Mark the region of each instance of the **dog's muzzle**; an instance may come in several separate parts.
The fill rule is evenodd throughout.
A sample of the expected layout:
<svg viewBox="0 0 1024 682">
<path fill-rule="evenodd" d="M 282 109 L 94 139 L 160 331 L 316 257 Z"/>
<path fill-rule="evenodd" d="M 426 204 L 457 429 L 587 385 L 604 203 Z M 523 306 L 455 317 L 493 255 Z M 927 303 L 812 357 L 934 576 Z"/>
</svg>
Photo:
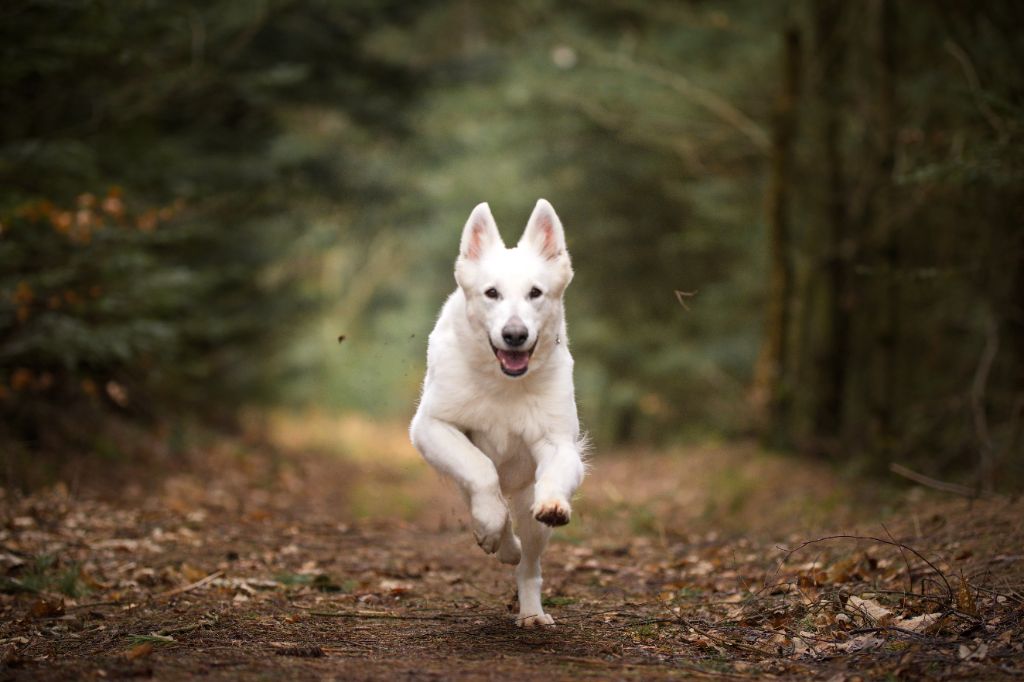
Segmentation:
<svg viewBox="0 0 1024 682">
<path fill-rule="evenodd" d="M 491 348 L 498 360 L 502 372 L 511 377 L 517 377 L 521 376 L 527 372 L 530 360 L 536 344 L 527 350 L 513 350 L 499 349 L 491 342 Z"/>
</svg>

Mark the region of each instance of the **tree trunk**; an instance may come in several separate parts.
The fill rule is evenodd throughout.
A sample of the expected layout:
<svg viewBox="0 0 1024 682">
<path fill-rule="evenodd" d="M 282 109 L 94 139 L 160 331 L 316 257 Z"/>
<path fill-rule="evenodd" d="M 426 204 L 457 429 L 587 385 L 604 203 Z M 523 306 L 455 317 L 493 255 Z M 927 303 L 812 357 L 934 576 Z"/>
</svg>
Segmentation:
<svg viewBox="0 0 1024 682">
<path fill-rule="evenodd" d="M 814 4 L 816 56 L 821 61 L 817 89 L 820 120 L 818 141 L 823 151 L 823 168 L 825 184 L 823 203 L 823 221 L 828 232 L 824 247 L 825 285 L 828 298 L 823 308 L 822 330 L 824 337 L 818 355 L 818 399 L 813 420 L 815 447 L 835 454 L 840 452 L 849 347 L 850 320 L 849 265 L 852 253 L 848 222 L 842 139 L 842 124 L 844 109 L 844 74 L 846 63 L 846 46 L 842 32 L 843 0 L 820 0 Z"/>
<path fill-rule="evenodd" d="M 791 252 L 790 211 L 792 184 L 793 148 L 797 130 L 797 104 L 800 88 L 801 58 L 801 42 L 799 30 L 791 26 L 783 34 L 782 84 L 775 105 L 769 185 L 766 200 L 769 248 L 769 291 L 764 342 L 758 364 L 755 393 L 759 400 L 765 426 L 763 432 L 773 444 L 785 442 L 790 419 L 792 380 L 787 361 L 793 282 L 793 268 Z"/>
<path fill-rule="evenodd" d="M 879 83 L 877 91 L 878 124 L 877 141 L 878 175 L 877 216 L 880 232 L 884 279 L 882 307 L 877 334 L 876 346 L 880 352 L 881 366 L 880 388 L 874 411 L 878 429 L 879 453 L 887 459 L 892 457 L 897 436 L 894 425 L 900 412 L 896 388 L 899 346 L 900 308 L 899 274 L 901 259 L 899 232 L 892 211 L 892 186 L 895 163 L 896 132 L 895 119 L 895 77 L 896 63 L 894 33 L 895 27 L 895 4 L 893 0 L 878 0 L 875 15 L 877 30 L 876 54 Z"/>
</svg>

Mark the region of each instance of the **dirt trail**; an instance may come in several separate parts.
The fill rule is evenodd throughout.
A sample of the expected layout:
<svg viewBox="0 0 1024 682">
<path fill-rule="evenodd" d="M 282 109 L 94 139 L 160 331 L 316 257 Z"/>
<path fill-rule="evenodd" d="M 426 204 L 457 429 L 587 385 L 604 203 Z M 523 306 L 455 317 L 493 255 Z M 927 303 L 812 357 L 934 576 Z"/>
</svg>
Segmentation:
<svg viewBox="0 0 1024 682">
<path fill-rule="evenodd" d="M 60 485 L 26 497 L 8 491 L 0 502 L 0 657 L 0 679 L 222 678 L 226 679 L 565 678 L 632 679 L 778 676 L 837 680 L 890 675 L 911 678 L 1011 678 L 1024 673 L 1022 618 L 1024 614 L 1024 504 L 1010 500 L 968 501 L 864 491 L 824 470 L 801 468 L 745 445 L 710 446 L 667 453 L 620 453 L 598 456 L 572 525 L 557 535 L 545 559 L 547 606 L 559 625 L 553 629 L 517 630 L 511 570 L 476 549 L 454 494 L 408 452 L 399 431 L 356 421 L 328 429 L 294 430 L 286 423 L 270 430 L 271 447 L 244 441 L 206 442 L 181 461 L 151 463 L 140 483 L 114 491 L 89 483 L 72 492 Z M 784 550 L 833 532 L 877 536 L 878 540 L 842 538 L 815 543 L 789 556 Z M 888 506 L 886 526 L 866 508 Z M 329 441 L 342 453 L 323 451 Z"/>
</svg>

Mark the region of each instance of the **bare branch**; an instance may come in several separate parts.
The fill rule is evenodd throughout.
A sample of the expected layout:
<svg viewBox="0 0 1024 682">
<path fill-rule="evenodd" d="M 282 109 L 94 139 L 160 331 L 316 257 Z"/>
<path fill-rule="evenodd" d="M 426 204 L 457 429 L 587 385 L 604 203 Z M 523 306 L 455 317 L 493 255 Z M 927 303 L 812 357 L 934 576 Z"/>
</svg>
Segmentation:
<svg viewBox="0 0 1024 682">
<path fill-rule="evenodd" d="M 975 429 L 979 442 L 979 481 L 983 491 L 991 493 L 995 486 L 995 455 L 985 407 L 985 393 L 989 375 L 999 347 L 998 327 L 993 316 L 989 314 L 986 320 L 986 339 L 970 389 L 970 400 Z"/>
<path fill-rule="evenodd" d="M 763 127 L 720 95 L 695 84 L 684 76 L 657 65 L 637 61 L 622 52 L 610 52 L 598 49 L 591 45 L 582 45 L 583 50 L 600 63 L 643 76 L 649 80 L 677 92 L 710 112 L 745 136 L 761 154 L 767 154 L 771 146 L 769 135 Z"/>
<path fill-rule="evenodd" d="M 834 540 L 844 540 L 871 541 L 907 550 L 927 565 L 944 583 L 950 604 L 955 602 L 955 593 L 944 573 L 936 567 L 934 563 L 926 558 L 917 550 L 903 543 L 876 537 L 846 534 L 838 534 L 805 541 L 790 550 L 781 546 L 777 548 L 786 553 L 782 560 L 783 564 L 795 553 L 809 546 Z"/>
<path fill-rule="evenodd" d="M 967 486 L 943 481 L 936 479 L 912 470 L 905 466 L 895 462 L 890 464 L 890 471 L 922 485 L 938 490 L 968 497 L 975 497 L 976 495 L 974 490 Z"/>
<path fill-rule="evenodd" d="M 218 570 L 197 581 L 181 587 L 169 590 L 158 595 L 157 598 L 164 599 L 188 592 L 209 583 L 223 574 L 224 570 Z"/>
<path fill-rule="evenodd" d="M 979 109 L 986 120 L 999 136 L 1001 140 L 1005 140 L 1007 134 L 1005 123 L 985 100 L 983 96 L 983 91 L 975 68 L 969 56 L 964 49 L 948 38 L 944 43 L 945 48 L 958 62 L 964 74 Z"/>
</svg>

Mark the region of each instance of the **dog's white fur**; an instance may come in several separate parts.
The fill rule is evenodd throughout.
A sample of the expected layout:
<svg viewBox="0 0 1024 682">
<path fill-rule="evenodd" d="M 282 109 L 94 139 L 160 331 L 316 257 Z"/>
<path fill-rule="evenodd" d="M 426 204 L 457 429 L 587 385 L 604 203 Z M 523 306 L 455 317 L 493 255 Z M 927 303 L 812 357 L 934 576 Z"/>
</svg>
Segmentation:
<svg viewBox="0 0 1024 682">
<path fill-rule="evenodd" d="M 427 371 L 420 402 L 410 428 L 411 441 L 433 467 L 456 482 L 468 500 L 476 543 L 506 563 L 515 564 L 520 611 L 516 624 L 528 627 L 553 624 L 553 619 L 542 610 L 540 558 L 550 534 L 550 526 L 568 523 L 571 513 L 570 500 L 585 475 L 562 296 L 573 274 L 561 223 L 552 206 L 542 198 L 536 205 L 517 247 L 505 248 L 487 203 L 476 206 L 465 226 L 454 273 L 459 287 L 450 295 L 429 338 Z M 497 359 L 497 350 L 512 350 L 502 337 L 510 323 L 528 335 L 521 348 L 534 348 L 524 375 L 509 377 Z"/>
</svg>

